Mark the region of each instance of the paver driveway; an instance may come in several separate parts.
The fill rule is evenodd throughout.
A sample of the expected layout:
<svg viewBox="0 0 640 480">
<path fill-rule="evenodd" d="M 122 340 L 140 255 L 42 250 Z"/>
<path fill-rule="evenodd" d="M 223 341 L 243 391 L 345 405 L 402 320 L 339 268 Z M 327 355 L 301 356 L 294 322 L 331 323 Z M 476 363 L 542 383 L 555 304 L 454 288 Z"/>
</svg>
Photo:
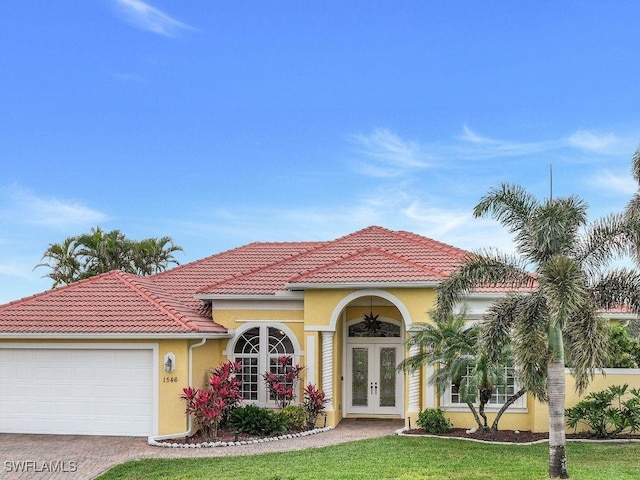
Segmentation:
<svg viewBox="0 0 640 480">
<path fill-rule="evenodd" d="M 0 478 L 9 480 L 74 479 L 92 479 L 113 466 L 128 460 L 147 458 L 179 458 L 216 457 L 288 451 L 319 447 L 391 434 L 398 429 L 403 427 L 403 421 L 377 420 L 361 420 L 345 419 L 334 430 L 309 436 L 251 445 L 198 449 L 171 449 L 148 446 L 145 438 L 48 435 L 0 434 Z"/>
</svg>

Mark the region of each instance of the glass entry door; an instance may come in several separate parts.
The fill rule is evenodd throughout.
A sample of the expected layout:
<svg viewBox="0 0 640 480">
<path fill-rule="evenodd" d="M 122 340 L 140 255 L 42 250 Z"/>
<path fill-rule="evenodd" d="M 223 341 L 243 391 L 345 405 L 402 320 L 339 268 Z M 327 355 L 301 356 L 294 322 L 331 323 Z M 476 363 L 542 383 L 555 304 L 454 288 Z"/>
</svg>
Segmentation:
<svg viewBox="0 0 640 480">
<path fill-rule="evenodd" d="M 397 372 L 396 368 L 401 359 L 402 349 L 400 345 L 388 343 L 374 344 L 363 344 L 348 344 L 347 363 L 347 413 L 378 414 L 401 414 L 403 397 L 402 392 L 402 374 Z"/>
</svg>

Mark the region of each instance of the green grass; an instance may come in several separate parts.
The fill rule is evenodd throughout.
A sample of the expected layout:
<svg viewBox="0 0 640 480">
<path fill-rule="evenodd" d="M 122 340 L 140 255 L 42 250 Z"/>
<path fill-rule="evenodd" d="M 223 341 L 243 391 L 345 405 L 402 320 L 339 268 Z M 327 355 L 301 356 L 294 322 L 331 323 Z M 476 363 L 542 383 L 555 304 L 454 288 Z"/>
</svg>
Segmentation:
<svg viewBox="0 0 640 480">
<path fill-rule="evenodd" d="M 548 444 L 509 446 L 484 444 L 459 440 L 389 436 L 377 439 L 361 441 L 316 449 L 240 457 L 185 459 L 152 459 L 129 462 L 116 466 L 101 476 L 99 480 L 132 479 L 264 479 L 268 480 L 385 479 L 452 479 L 456 480 L 529 479 L 547 479 Z M 579 480 L 628 479 L 640 479 L 640 444 L 592 444 L 569 442 L 567 446 L 568 465 L 571 478 Z"/>
</svg>

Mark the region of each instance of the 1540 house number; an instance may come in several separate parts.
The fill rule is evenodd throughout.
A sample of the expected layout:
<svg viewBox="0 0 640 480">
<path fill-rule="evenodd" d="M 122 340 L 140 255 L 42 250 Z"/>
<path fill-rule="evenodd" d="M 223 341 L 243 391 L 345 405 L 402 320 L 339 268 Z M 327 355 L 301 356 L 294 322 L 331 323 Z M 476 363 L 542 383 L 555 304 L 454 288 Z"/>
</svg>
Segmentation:
<svg viewBox="0 0 640 480">
<path fill-rule="evenodd" d="M 164 377 L 163 378 L 163 383 L 177 383 L 178 381 L 178 377 L 176 376 L 166 376 Z"/>
</svg>

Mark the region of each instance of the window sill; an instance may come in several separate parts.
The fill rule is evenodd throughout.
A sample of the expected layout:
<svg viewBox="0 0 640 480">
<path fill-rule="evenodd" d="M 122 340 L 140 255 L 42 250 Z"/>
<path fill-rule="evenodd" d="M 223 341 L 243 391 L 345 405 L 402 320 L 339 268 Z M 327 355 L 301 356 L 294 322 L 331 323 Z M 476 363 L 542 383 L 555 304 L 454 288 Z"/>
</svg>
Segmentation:
<svg viewBox="0 0 640 480">
<path fill-rule="evenodd" d="M 463 412 L 470 413 L 469 408 L 465 405 L 456 405 L 440 406 L 440 409 L 447 412 Z M 528 413 L 528 407 L 523 407 L 511 406 L 503 413 L 513 413 L 524 414 Z M 497 406 L 485 407 L 485 412 L 490 413 L 496 413 L 502 408 L 502 404 Z"/>
</svg>

